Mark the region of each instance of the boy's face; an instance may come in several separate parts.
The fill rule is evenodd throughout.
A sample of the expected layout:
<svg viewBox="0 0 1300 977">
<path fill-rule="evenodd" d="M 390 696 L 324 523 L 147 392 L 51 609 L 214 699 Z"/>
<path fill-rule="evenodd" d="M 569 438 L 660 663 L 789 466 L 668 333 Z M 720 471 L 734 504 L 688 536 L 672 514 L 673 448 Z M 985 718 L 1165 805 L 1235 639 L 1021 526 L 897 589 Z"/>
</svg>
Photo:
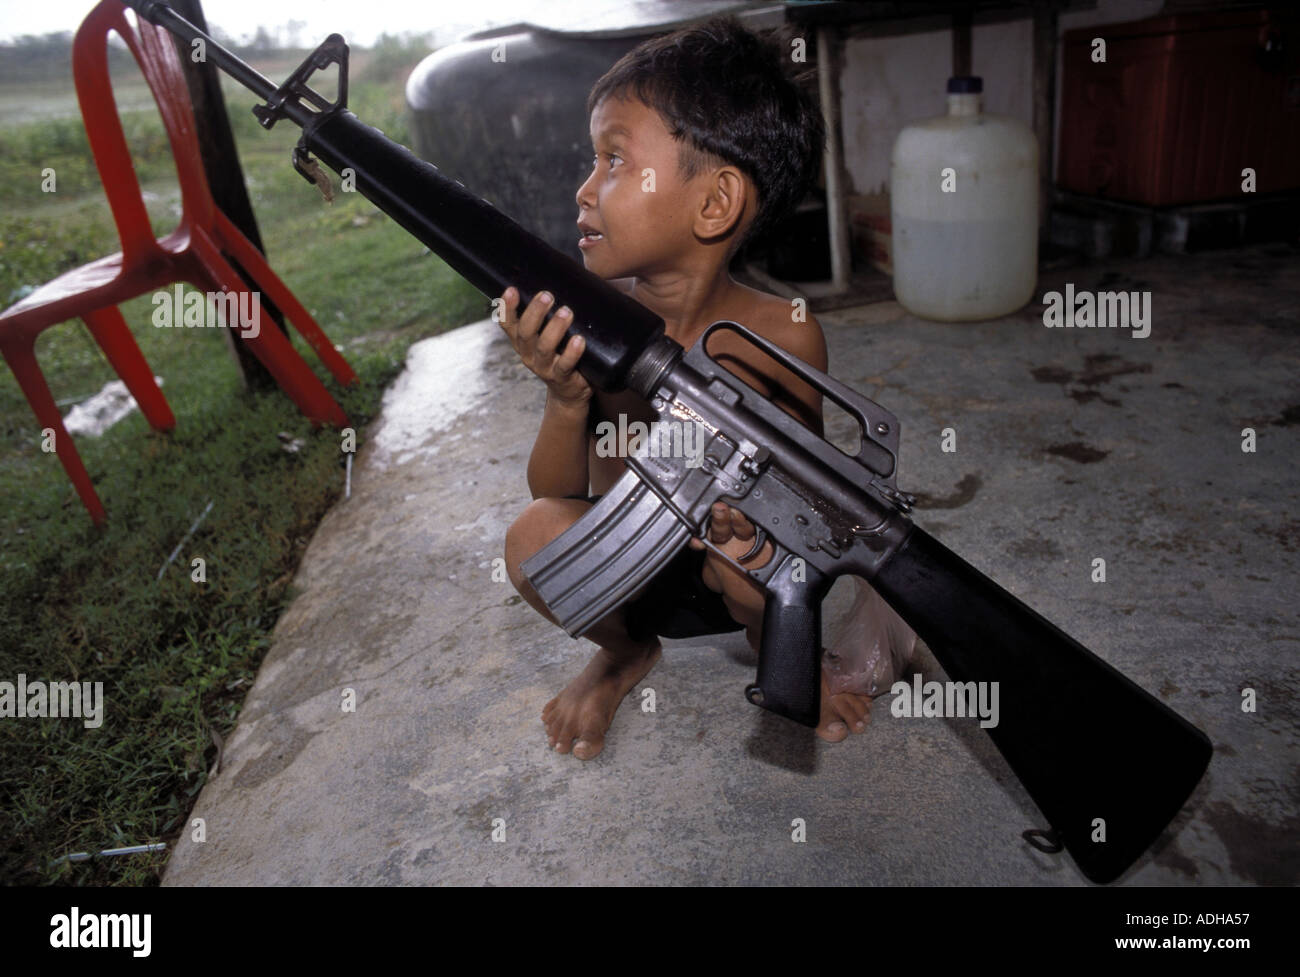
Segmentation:
<svg viewBox="0 0 1300 977">
<path fill-rule="evenodd" d="M 590 118 L 591 137 L 595 155 L 592 173 L 575 194 L 579 209 L 578 223 L 602 235 L 598 238 L 579 239 L 585 266 L 603 279 L 641 276 L 681 267 L 681 261 L 693 245 L 693 208 L 698 207 L 708 174 L 703 172 L 688 184 L 682 181 L 678 164 L 678 145 L 657 112 L 640 101 L 607 98 L 598 103 Z M 645 171 L 653 170 L 653 191 L 649 190 L 651 175 Z"/>
</svg>

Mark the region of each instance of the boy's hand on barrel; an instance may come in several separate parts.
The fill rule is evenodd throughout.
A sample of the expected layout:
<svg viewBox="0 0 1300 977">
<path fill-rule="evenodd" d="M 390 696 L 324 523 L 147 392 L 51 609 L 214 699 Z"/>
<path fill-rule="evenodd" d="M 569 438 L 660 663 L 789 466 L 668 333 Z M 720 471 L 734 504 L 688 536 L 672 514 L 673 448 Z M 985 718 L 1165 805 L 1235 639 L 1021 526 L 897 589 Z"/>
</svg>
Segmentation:
<svg viewBox="0 0 1300 977">
<path fill-rule="evenodd" d="M 560 354 L 556 352 L 572 319 L 572 312 L 566 306 L 560 309 L 543 324 L 546 315 L 555 301 L 549 292 L 539 292 L 522 313 L 518 315 L 519 291 L 511 285 L 502 295 L 503 315 L 500 325 L 524 364 L 547 384 L 550 396 L 564 406 L 585 407 L 592 395 L 592 388 L 575 368 L 585 348 L 585 339 L 579 335 L 571 338 Z"/>
</svg>

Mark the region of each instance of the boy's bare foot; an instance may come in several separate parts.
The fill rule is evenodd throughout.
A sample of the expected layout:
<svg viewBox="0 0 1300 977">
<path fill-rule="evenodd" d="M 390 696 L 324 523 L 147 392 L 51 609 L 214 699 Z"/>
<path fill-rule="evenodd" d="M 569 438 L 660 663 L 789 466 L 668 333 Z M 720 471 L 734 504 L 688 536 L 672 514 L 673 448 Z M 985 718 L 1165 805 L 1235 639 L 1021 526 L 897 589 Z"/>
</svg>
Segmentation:
<svg viewBox="0 0 1300 977">
<path fill-rule="evenodd" d="M 542 715 L 551 747 L 561 753 L 571 752 L 580 759 L 587 760 L 599 754 L 603 748 L 605 736 L 618 706 L 635 685 L 652 669 L 662 655 L 661 645 L 656 641 L 639 653 L 621 654 L 616 657 L 604 648 L 599 649 L 580 675 L 570 682 L 560 694 L 545 706 Z"/>
<path fill-rule="evenodd" d="M 823 658 L 821 722 L 817 731 L 820 737 L 830 742 L 837 742 L 846 738 L 850 732 L 863 732 L 869 722 L 872 699 L 890 691 L 897 677 L 905 672 L 915 651 L 917 635 L 887 603 L 862 578 L 855 578 L 857 593 L 853 606 L 841 623 L 840 636 Z"/>
<path fill-rule="evenodd" d="M 826 676 L 823 671 L 821 694 L 821 718 L 815 734 L 827 742 L 839 742 L 846 738 L 850 732 L 860 733 L 865 731 L 870 721 L 872 696 L 864 694 L 846 693 L 832 694 L 828 685 Z"/>
</svg>

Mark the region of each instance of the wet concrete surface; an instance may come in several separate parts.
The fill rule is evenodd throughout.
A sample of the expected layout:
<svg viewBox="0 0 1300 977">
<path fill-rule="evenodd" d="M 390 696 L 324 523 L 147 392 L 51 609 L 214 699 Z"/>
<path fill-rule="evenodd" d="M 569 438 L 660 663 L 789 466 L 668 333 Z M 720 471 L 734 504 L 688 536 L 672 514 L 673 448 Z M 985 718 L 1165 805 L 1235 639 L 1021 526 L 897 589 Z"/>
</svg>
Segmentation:
<svg viewBox="0 0 1300 977">
<path fill-rule="evenodd" d="M 880 698 L 867 733 L 831 746 L 744 702 L 755 661 L 741 635 L 665 642 L 665 658 L 619 709 L 602 755 L 588 763 L 548 751 L 539 717 L 543 706 L 584 665 L 592 648 L 546 623 L 492 574 L 507 526 L 528 502 L 524 473 L 544 393 L 487 321 L 417 344 L 360 451 L 350 499 L 335 506 L 318 529 L 295 581 L 300 593 L 283 616 L 217 776 L 203 790 L 193 816 L 206 820 L 206 842 L 178 841 L 165 884 L 1086 884 L 1069 857 L 1034 851 L 1020 832 L 1047 825 L 975 719 L 895 718 Z M 1004 319 L 974 324 L 930 324 L 888 302 L 822 313 L 834 375 L 897 413 L 903 427 L 899 485 L 921 497 L 915 522 L 1205 731 L 1216 748 L 1208 773 L 1179 817 L 1120 885 L 1249 884 L 1299 881 L 1300 793 L 1296 463 L 1300 441 L 1300 249 L 1271 246 L 1201 255 L 1113 261 L 1043 272 L 1038 288 L 1151 290 L 1151 336 L 1136 340 L 1124 329 L 1045 329 L 1041 300 Z M 830 632 L 852 597 L 850 582 L 838 583 L 826 608 Z M 924 647 L 915 661 L 926 679 L 945 678 Z M 846 440 L 848 417 L 828 415 L 828 438 Z M 1106 583 L 1090 579 L 1096 557 L 1106 560 Z M 1256 451 L 1242 452 L 1244 428 L 1255 430 Z M 803 819 L 807 841 L 792 841 L 794 819 Z M 1255 711 L 1242 710 L 1244 689 L 1254 689 Z M 341 708 L 351 688 L 356 711 Z"/>
</svg>

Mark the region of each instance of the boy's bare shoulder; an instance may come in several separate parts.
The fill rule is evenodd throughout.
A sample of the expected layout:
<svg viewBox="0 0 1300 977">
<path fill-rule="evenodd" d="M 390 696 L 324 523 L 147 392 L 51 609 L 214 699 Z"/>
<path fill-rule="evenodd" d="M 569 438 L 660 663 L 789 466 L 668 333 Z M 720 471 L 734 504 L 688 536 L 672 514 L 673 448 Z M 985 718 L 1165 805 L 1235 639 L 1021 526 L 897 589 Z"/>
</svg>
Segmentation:
<svg viewBox="0 0 1300 977">
<path fill-rule="evenodd" d="M 827 368 L 827 348 L 822 328 L 816 318 L 805 309 L 807 305 L 737 284 L 727 316 L 817 369 L 825 372 Z M 719 362 L 767 395 L 777 404 L 811 428 L 820 431 L 821 398 L 817 391 L 735 333 L 723 331 L 710 340 L 709 351 Z"/>
<path fill-rule="evenodd" d="M 824 334 L 819 322 L 806 308 L 806 303 L 800 303 L 738 284 L 726 315 L 769 341 L 824 372 L 827 366 L 827 354 Z M 764 362 L 771 362 L 766 356 L 736 334 L 723 332 L 710 342 L 710 352 L 725 350 L 761 370 Z"/>
<path fill-rule="evenodd" d="M 750 307 L 749 321 L 737 320 L 755 332 L 818 369 L 825 372 L 827 366 L 825 337 L 819 322 L 807 309 L 806 299 L 799 302 L 739 285 L 747 296 Z"/>
</svg>

